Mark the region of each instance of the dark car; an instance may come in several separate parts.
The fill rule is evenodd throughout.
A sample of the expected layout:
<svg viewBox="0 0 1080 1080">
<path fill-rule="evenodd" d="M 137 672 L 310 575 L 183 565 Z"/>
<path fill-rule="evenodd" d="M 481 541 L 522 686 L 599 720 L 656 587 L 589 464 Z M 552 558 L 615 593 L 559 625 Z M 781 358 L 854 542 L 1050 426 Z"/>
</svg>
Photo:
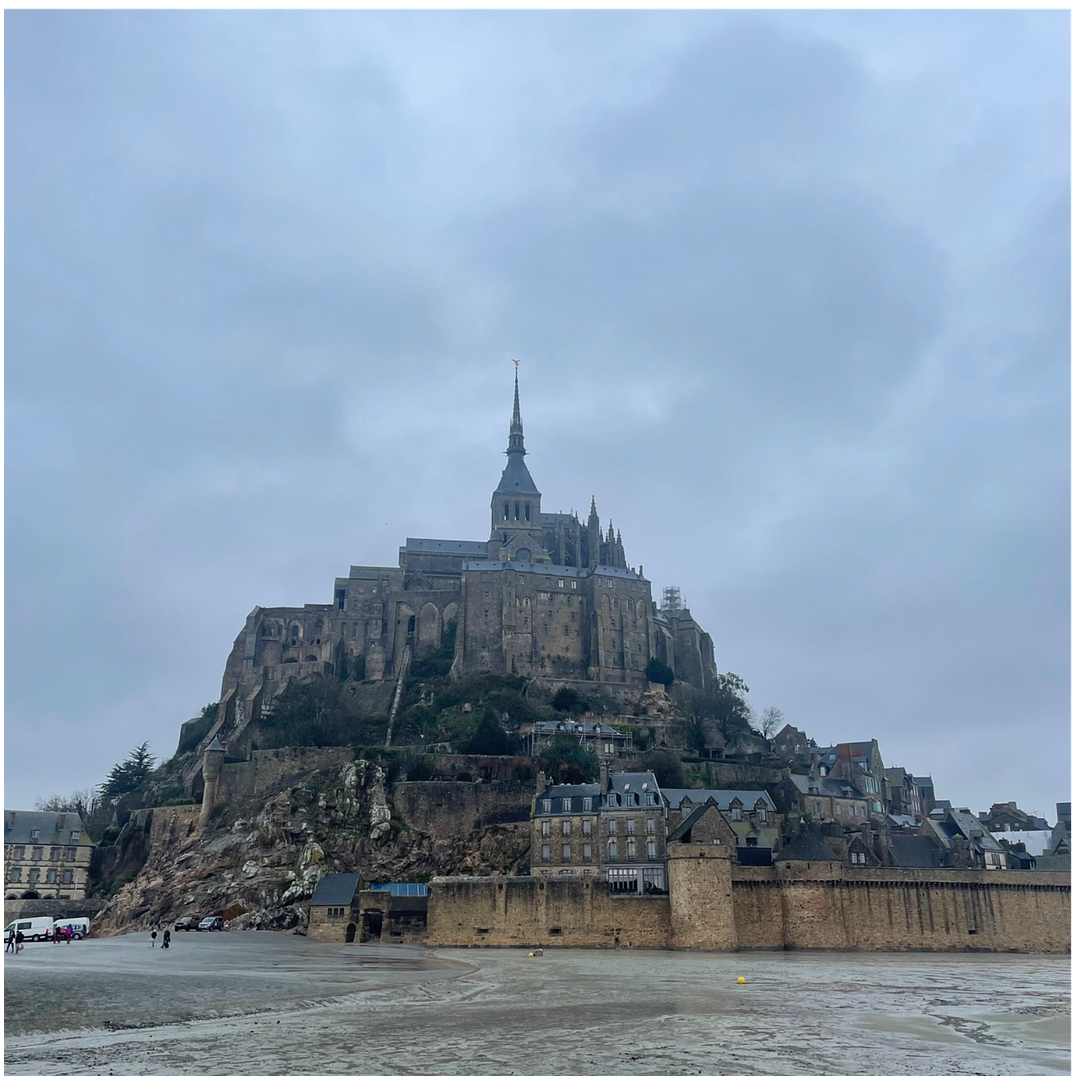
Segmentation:
<svg viewBox="0 0 1080 1080">
<path fill-rule="evenodd" d="M 197 931 L 211 931 L 215 930 L 224 931 L 225 929 L 224 918 L 210 916 L 202 919 L 198 924 Z"/>
<path fill-rule="evenodd" d="M 197 930 L 200 919 L 198 915 L 187 915 L 178 919 L 174 927 L 174 931 L 186 931 Z"/>
</svg>

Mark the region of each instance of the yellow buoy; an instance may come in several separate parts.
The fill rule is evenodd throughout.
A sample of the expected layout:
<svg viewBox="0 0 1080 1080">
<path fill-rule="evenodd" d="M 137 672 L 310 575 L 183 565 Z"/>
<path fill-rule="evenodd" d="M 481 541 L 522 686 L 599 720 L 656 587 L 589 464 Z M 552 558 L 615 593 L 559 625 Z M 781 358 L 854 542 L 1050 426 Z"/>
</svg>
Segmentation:
<svg viewBox="0 0 1080 1080">
<path fill-rule="evenodd" d="M 746 981 L 744 977 L 740 976 L 739 976 L 737 980 L 738 985 L 739 984 L 745 984 Z"/>
</svg>

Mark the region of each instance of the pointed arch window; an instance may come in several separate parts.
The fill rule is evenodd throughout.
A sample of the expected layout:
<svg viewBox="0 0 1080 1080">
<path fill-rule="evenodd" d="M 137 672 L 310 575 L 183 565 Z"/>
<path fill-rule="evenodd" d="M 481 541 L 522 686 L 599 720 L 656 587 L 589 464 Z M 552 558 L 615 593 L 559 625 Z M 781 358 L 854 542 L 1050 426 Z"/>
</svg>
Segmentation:
<svg viewBox="0 0 1080 1080">
<path fill-rule="evenodd" d="M 504 502 L 503 509 L 503 520 L 505 521 L 509 520 L 509 501 Z"/>
<path fill-rule="evenodd" d="M 525 519 L 527 522 L 531 520 L 531 505 L 527 502 L 524 509 Z"/>
<path fill-rule="evenodd" d="M 520 520 L 520 504 L 515 502 L 514 507 L 514 520 L 516 521 Z"/>
</svg>

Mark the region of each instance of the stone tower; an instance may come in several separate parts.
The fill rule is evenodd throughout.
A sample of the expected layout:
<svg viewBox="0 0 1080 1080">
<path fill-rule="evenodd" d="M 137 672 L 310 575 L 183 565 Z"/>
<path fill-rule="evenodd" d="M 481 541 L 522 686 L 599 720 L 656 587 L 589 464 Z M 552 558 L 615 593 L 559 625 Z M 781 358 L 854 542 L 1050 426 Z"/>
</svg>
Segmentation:
<svg viewBox="0 0 1080 1080">
<path fill-rule="evenodd" d="M 204 828 L 208 823 L 220 799 L 220 779 L 226 751 L 216 736 L 204 750 L 202 757 L 202 768 L 204 784 L 201 810 L 198 827 Z"/>
</svg>

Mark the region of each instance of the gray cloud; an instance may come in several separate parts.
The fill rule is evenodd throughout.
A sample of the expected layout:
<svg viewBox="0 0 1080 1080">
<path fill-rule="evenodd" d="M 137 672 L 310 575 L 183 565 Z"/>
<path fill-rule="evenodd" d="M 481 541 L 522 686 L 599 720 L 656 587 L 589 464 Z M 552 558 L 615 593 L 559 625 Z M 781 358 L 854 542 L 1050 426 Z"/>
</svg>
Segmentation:
<svg viewBox="0 0 1080 1080">
<path fill-rule="evenodd" d="M 509 356 L 521 359 L 529 462 L 549 507 L 586 509 L 593 493 L 657 588 L 677 581 L 716 640 L 719 664 L 747 678 L 755 705 L 776 704 L 819 741 L 877 736 L 887 761 L 934 774 L 945 796 L 977 808 L 1011 797 L 1047 814 L 1068 791 L 1068 57 L 1065 13 L 266 13 L 12 12 L 7 19 L 7 777 L 10 806 L 96 781 L 143 737 L 167 757 L 180 722 L 216 695 L 225 654 L 252 605 L 324 600 L 348 563 L 392 561 L 405 534 L 481 537 L 508 421 Z M 17 736 L 45 725 L 81 751 L 46 766 Z"/>
</svg>

